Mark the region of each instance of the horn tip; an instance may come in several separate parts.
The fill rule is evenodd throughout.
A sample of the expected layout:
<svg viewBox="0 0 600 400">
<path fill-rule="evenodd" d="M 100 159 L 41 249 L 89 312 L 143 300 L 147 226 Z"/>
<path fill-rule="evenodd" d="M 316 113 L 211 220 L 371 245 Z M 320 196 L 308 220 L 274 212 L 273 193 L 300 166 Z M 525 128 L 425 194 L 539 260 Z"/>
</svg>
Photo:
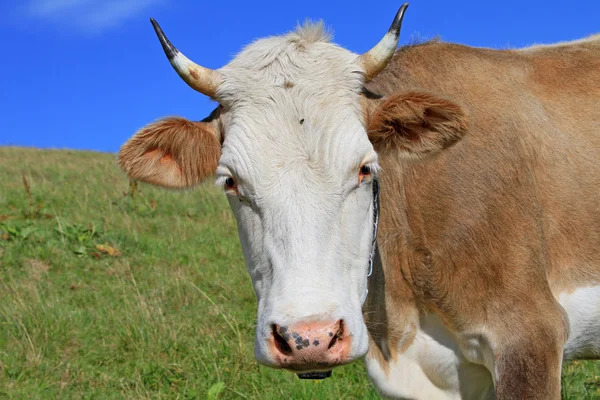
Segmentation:
<svg viewBox="0 0 600 400">
<path fill-rule="evenodd" d="M 393 34 L 395 37 L 399 37 L 404 14 L 410 3 L 406 2 L 399 8 L 399 9 L 390 28 L 388 32 Z"/>
<path fill-rule="evenodd" d="M 150 21 L 152 25 L 155 30 L 156 31 L 157 31 L 161 30 L 160 26 L 157 21 L 153 18 L 151 16 Z"/>
<path fill-rule="evenodd" d="M 154 18 L 149 18 L 152 25 L 164 51 L 168 59 L 171 60 L 180 52 L 172 44 L 166 36 L 158 23 Z"/>
</svg>

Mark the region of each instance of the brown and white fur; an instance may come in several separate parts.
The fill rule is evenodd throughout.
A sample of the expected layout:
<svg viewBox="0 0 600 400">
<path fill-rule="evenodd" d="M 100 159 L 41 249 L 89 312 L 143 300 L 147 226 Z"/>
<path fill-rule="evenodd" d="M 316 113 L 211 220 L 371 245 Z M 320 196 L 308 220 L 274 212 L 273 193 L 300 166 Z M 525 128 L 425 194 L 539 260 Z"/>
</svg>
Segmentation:
<svg viewBox="0 0 600 400">
<path fill-rule="evenodd" d="M 518 50 L 489 50 L 433 41 L 399 49 L 385 70 L 365 86 L 356 54 L 331 44 L 318 26 L 307 26 L 287 35 L 258 40 L 219 71 L 223 80 L 214 96 L 221 105 L 204 122 L 164 119 L 141 129 L 121 150 L 118 163 L 131 178 L 170 188 L 188 188 L 216 173 L 218 183 L 224 187 L 237 220 L 242 246 L 258 299 L 256 356 L 265 365 L 299 371 L 334 367 L 364 356 L 369 374 L 381 394 L 402 399 L 559 399 L 562 359 L 597 358 L 600 354 L 600 212 L 600 40 L 598 36 L 571 43 Z M 371 183 L 375 175 L 381 183 L 381 209 L 375 269 L 368 281 L 366 274 L 373 221 Z M 332 351 L 315 339 L 310 351 L 285 347 L 289 331 L 326 338 L 336 332 Z M 369 288 L 366 304 L 360 305 L 367 283 Z"/>
</svg>

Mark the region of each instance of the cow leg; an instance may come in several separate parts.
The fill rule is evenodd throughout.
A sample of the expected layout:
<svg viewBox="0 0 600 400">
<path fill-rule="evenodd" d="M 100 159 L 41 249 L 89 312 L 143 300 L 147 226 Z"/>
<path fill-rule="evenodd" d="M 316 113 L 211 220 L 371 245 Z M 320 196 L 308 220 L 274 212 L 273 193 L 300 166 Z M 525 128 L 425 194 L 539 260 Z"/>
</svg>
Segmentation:
<svg viewBox="0 0 600 400">
<path fill-rule="evenodd" d="M 565 324 L 562 311 L 557 304 L 553 303 L 544 313 L 539 315 L 544 319 L 535 319 L 513 326 L 512 330 L 504 332 L 504 345 L 500 345 L 494 353 L 493 374 L 497 400 L 521 399 L 560 400 L 561 396 L 561 374 L 563 350 L 569 330 Z"/>
</svg>

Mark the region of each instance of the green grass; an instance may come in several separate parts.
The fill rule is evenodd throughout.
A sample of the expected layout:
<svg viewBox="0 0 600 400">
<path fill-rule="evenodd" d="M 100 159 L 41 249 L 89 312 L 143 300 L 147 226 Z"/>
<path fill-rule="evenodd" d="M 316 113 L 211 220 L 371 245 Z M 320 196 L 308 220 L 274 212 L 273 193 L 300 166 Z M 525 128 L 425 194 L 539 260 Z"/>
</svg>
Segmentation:
<svg viewBox="0 0 600 400">
<path fill-rule="evenodd" d="M 333 378 L 322 381 L 301 381 L 292 374 L 260 367 L 254 359 L 255 297 L 243 261 L 234 220 L 223 195 L 210 184 L 185 192 L 161 190 L 142 184 L 134 191 L 115 165 L 114 155 L 71 151 L 49 151 L 0 147 L 0 399 L 72 399 L 218 398 L 223 399 L 319 398 L 376 399 L 361 362 L 335 370 Z M 566 364 L 563 377 L 565 399 L 600 398 L 599 383 L 600 365 L 592 361 Z"/>
</svg>

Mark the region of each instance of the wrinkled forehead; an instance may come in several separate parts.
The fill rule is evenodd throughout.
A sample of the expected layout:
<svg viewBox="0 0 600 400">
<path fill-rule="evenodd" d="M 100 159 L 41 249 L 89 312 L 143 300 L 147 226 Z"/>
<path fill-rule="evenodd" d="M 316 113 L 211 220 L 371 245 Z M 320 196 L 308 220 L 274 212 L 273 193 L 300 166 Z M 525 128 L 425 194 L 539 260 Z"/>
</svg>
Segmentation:
<svg viewBox="0 0 600 400">
<path fill-rule="evenodd" d="M 310 90 L 317 96 L 346 95 L 350 92 L 359 92 L 362 84 L 362 70 L 356 54 L 329 42 L 329 38 L 320 24 L 306 26 L 286 35 L 266 38 L 258 40 L 246 47 L 228 64 L 219 70 L 223 76 L 223 83 L 219 89 L 218 96 L 219 100 L 226 103 L 240 101 L 241 92 L 252 100 L 255 96 L 261 96 L 261 89 L 276 88 L 304 90 Z"/>
<path fill-rule="evenodd" d="M 356 113 L 360 108 L 360 95 L 363 82 L 363 73 L 356 54 L 329 42 L 329 38 L 323 31 L 321 25 L 311 25 L 283 36 L 272 37 L 259 40 L 246 47 L 228 64 L 219 70 L 224 79 L 218 90 L 218 99 L 235 119 L 236 115 L 249 113 L 258 118 L 262 115 L 266 115 L 270 118 L 308 120 L 314 125 L 330 126 L 335 115 Z"/>
<path fill-rule="evenodd" d="M 245 49 L 231 62 L 220 70 L 223 80 L 218 93 L 219 100 L 227 110 L 223 120 L 225 135 L 223 160 L 232 162 L 243 153 L 252 158 L 267 153 L 269 165 L 280 165 L 285 161 L 303 159 L 321 162 L 324 168 L 336 168 L 336 162 L 352 165 L 360 155 L 372 149 L 366 135 L 362 121 L 360 96 L 363 85 L 363 76 L 356 54 L 328 42 L 322 31 L 313 27 L 311 31 L 300 31 L 284 36 L 259 40 Z"/>
</svg>

